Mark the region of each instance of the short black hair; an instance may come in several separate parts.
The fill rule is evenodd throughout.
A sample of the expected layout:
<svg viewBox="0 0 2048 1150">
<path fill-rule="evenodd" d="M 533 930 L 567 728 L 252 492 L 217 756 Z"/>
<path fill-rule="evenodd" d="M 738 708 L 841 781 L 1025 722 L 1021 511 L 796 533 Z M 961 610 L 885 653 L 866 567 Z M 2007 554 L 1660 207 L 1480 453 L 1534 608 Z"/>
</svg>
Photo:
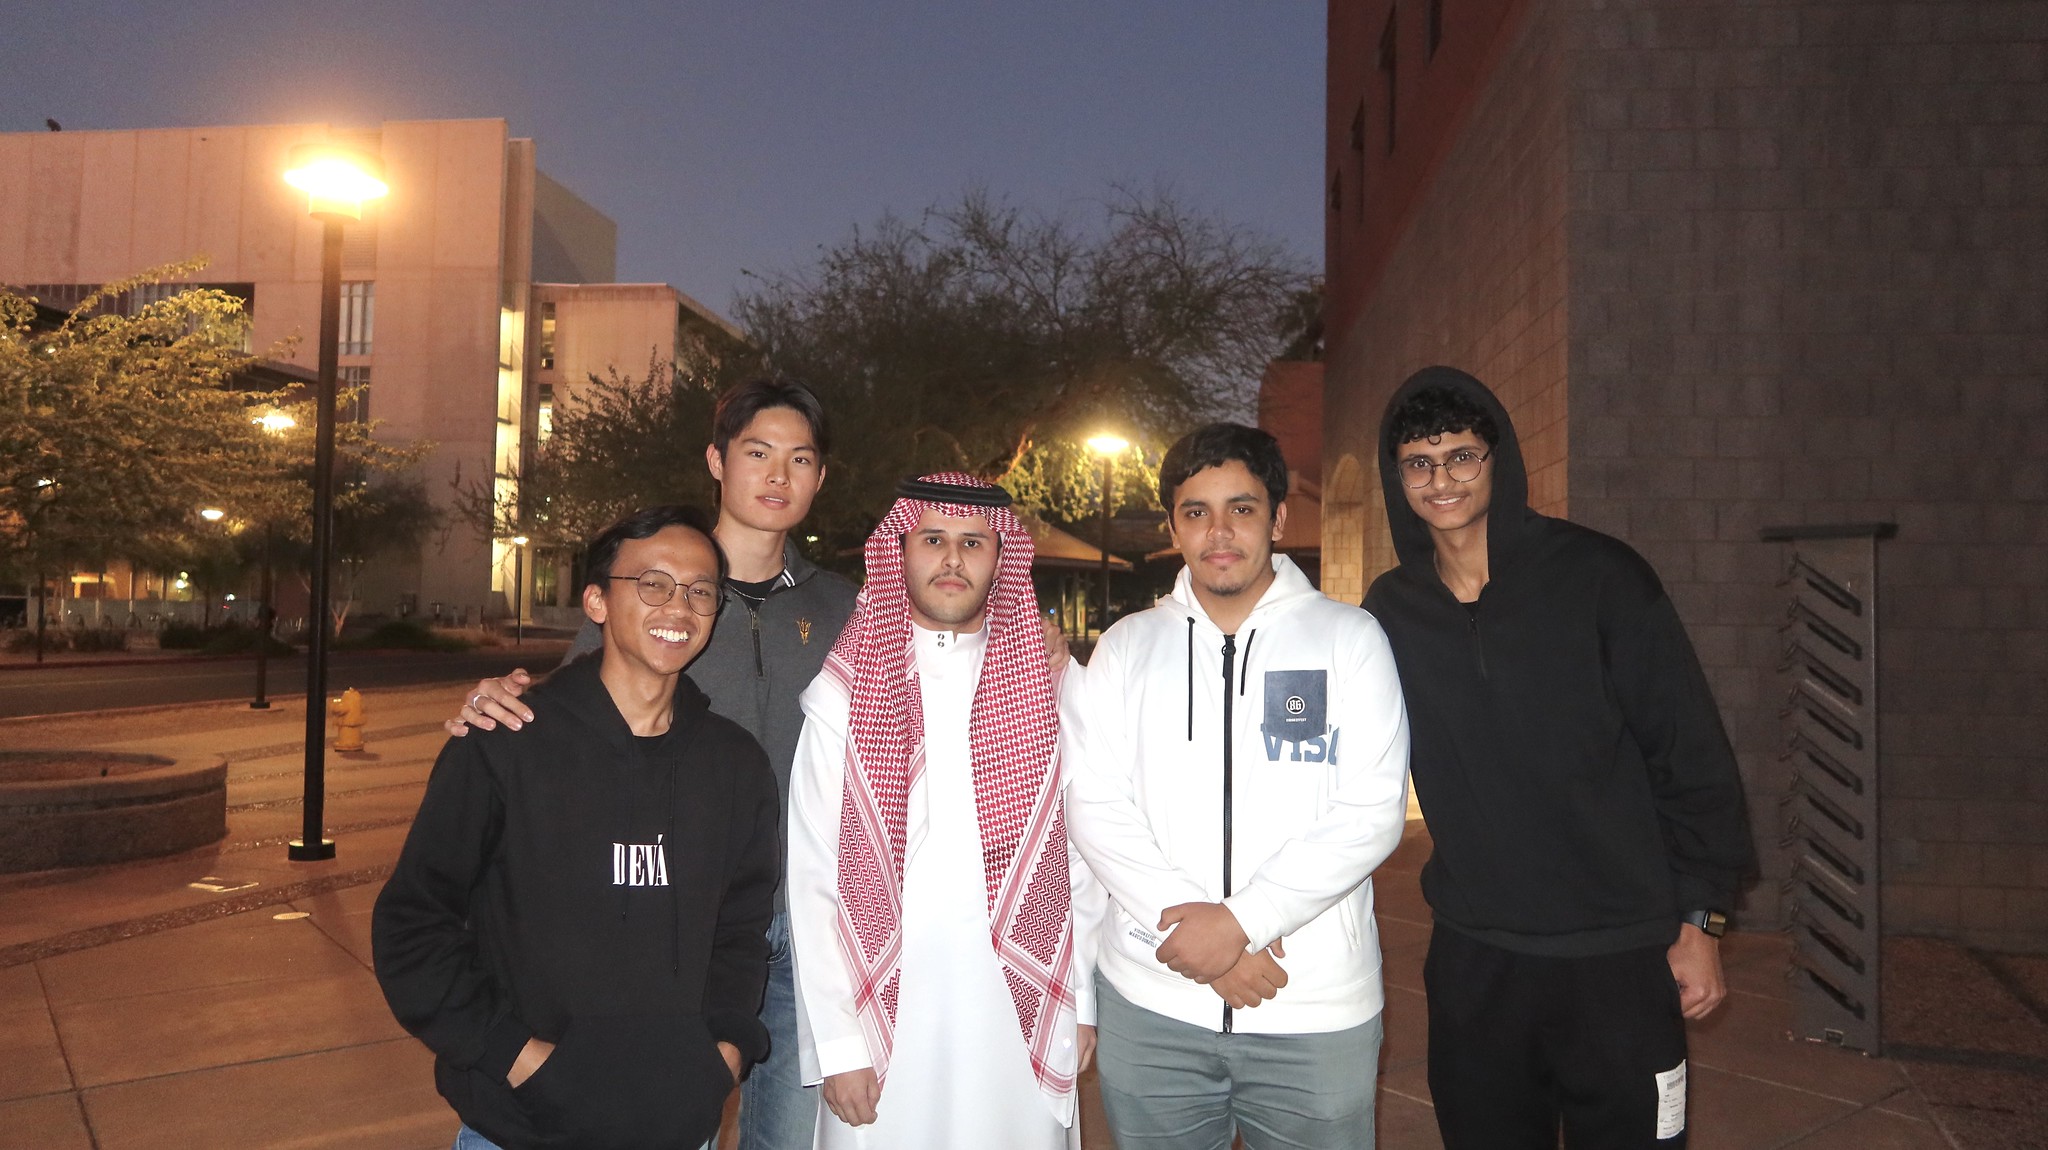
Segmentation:
<svg viewBox="0 0 2048 1150">
<path fill-rule="evenodd" d="M 1159 497 L 1163 508 L 1171 515 L 1178 488 L 1197 472 L 1233 461 L 1241 462 L 1264 485 L 1270 498 L 1270 510 L 1276 510 L 1284 502 L 1289 485 L 1288 469 L 1277 439 L 1262 429 L 1241 424 L 1222 422 L 1203 426 L 1174 442 L 1162 460 L 1159 481 Z"/>
<path fill-rule="evenodd" d="M 1463 392 L 1447 385 L 1433 384 L 1418 389 L 1399 404 L 1387 418 L 1389 447 L 1470 430 L 1482 438 L 1490 449 L 1499 446 L 1499 432 L 1495 420 L 1483 406 Z"/>
<path fill-rule="evenodd" d="M 607 586 L 613 565 L 624 541 L 649 538 L 667 527 L 682 526 L 691 529 L 704 537 L 714 551 L 718 578 L 722 586 L 728 574 L 727 556 L 713 533 L 710 518 L 697 507 L 671 504 L 645 508 L 623 517 L 593 539 L 585 553 L 585 585 Z"/>
<path fill-rule="evenodd" d="M 790 408 L 804 418 L 812 435 L 813 443 L 820 455 L 830 454 L 829 431 L 823 407 L 816 395 L 802 384 L 782 378 L 762 377 L 738 385 L 719 396 L 713 415 L 712 444 L 723 459 L 730 441 L 737 436 L 763 411 L 776 408 Z"/>
</svg>

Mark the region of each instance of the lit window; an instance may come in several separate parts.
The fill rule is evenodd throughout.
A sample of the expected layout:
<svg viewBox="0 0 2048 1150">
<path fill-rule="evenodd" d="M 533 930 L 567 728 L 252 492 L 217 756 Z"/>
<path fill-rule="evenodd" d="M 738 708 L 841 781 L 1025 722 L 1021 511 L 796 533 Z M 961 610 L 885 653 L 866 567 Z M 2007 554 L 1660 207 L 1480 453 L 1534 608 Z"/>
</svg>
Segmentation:
<svg viewBox="0 0 2048 1150">
<path fill-rule="evenodd" d="M 341 284 L 339 355 L 362 356 L 371 354 L 374 331 L 374 281 L 349 281 Z"/>
<path fill-rule="evenodd" d="M 339 415 L 342 420 L 359 423 L 369 423 L 371 368 L 367 366 L 345 366 L 338 369 L 337 388 L 341 401 Z"/>
<path fill-rule="evenodd" d="M 556 304 L 551 301 L 544 301 L 541 306 L 539 361 L 540 368 L 550 370 L 555 367 Z"/>
</svg>

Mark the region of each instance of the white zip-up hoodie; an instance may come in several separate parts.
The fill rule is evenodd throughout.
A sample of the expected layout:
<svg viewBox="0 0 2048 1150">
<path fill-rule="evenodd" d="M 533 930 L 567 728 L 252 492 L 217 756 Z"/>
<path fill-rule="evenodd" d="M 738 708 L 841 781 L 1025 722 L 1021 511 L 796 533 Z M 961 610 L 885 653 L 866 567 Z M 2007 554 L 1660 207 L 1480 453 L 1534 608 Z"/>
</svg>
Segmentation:
<svg viewBox="0 0 2048 1150">
<path fill-rule="evenodd" d="M 1109 628 L 1088 663 L 1074 736 L 1080 751 L 1067 797 L 1072 841 L 1114 899 L 1099 938 L 1099 972 L 1128 1001 L 1156 1013 L 1211 1030 L 1272 1034 L 1329 1032 L 1362 1025 L 1381 1011 L 1383 995 L 1370 875 L 1400 842 L 1405 819 L 1408 735 L 1404 703 L 1389 644 L 1369 613 L 1322 597 L 1290 559 L 1274 556 L 1275 579 L 1235 636 L 1225 636 L 1202 611 L 1184 569 L 1168 599 Z M 1232 1011 L 1215 991 L 1175 973 L 1155 958 L 1162 910 L 1186 902 L 1219 902 L 1231 909 L 1255 950 L 1283 938 L 1288 985 L 1257 1008 Z"/>
</svg>

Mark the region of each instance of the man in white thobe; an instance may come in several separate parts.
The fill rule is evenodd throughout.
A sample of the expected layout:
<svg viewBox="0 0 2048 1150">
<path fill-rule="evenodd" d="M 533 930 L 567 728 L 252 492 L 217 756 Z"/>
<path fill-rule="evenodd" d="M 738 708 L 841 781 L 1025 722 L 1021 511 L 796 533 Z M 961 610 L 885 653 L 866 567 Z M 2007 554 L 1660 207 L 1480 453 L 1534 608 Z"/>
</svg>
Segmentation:
<svg viewBox="0 0 2048 1150">
<path fill-rule="evenodd" d="M 1093 934 L 1104 900 L 1065 835 L 1056 683 L 1048 673 L 1030 571 L 1032 547 L 1003 490 L 956 473 L 910 481 L 866 547 L 868 582 L 823 671 L 801 699 L 806 719 L 792 774 L 788 890 L 796 961 L 800 1060 L 805 1083 L 821 1083 L 818 1148 L 1078 1148 L 1075 1080 L 1093 1049 Z"/>
</svg>

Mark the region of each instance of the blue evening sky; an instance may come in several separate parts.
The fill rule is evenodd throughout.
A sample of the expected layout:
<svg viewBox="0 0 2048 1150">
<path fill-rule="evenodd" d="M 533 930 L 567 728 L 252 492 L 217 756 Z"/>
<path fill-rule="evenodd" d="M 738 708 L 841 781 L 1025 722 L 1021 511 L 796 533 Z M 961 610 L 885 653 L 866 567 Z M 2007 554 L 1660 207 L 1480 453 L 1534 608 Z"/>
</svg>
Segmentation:
<svg viewBox="0 0 2048 1150">
<path fill-rule="evenodd" d="M 1086 216 L 1112 183 L 1172 186 L 1190 202 L 1281 239 L 1305 262 L 1319 261 L 1325 6 L 1313 0 L 1113 0 L 997 3 L 927 0 L 486 3 L 479 0 L 350 3 L 70 0 L 10 21 L 0 47 L 0 131 L 40 130 L 47 115 L 74 129 L 328 120 L 346 126 L 409 118 L 506 117 L 514 135 L 536 138 L 540 167 L 618 221 L 622 280 L 670 282 L 723 312 L 747 271 L 792 270 L 888 209 L 907 215 L 980 184 L 1028 208 Z"/>
</svg>

